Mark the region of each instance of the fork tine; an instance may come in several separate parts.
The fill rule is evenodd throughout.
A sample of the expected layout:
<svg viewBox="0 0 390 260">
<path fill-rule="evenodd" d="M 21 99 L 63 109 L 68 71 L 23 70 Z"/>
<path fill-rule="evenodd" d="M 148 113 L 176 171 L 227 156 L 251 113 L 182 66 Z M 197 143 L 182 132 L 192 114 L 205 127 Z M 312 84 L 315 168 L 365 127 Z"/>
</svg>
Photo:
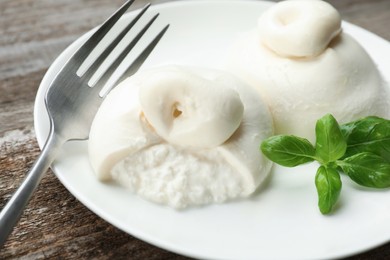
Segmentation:
<svg viewBox="0 0 390 260">
<path fill-rule="evenodd" d="M 160 14 L 155 14 L 150 20 L 139 32 L 134 38 L 126 47 L 115 60 L 103 74 L 96 82 L 99 82 L 101 78 L 105 83 L 108 80 L 107 77 L 109 78 L 112 74 L 119 66 L 124 59 L 137 43 L 142 37 L 158 16 Z M 103 86 L 100 83 L 99 86 Z"/>
<path fill-rule="evenodd" d="M 107 19 L 93 35 L 78 49 L 72 57 L 71 59 L 75 61 L 77 63 L 75 64 L 80 64 L 87 58 L 90 53 L 90 50 L 94 49 L 96 46 L 107 33 L 127 10 L 135 0 L 129 0 L 121 6 L 111 17 Z"/>
<path fill-rule="evenodd" d="M 122 81 L 129 76 L 134 74 L 140 67 L 148 57 L 153 50 L 161 39 L 168 29 L 169 28 L 169 24 L 162 29 L 148 45 L 138 56 L 131 64 L 129 64 L 125 71 L 119 77 L 119 78 L 100 96 L 104 98 L 114 87 Z M 102 88 L 106 83 L 112 74 L 115 70 L 115 65 L 113 64 L 110 68 L 110 69 L 106 71 L 97 84 L 99 84 L 99 88 Z M 117 63 L 120 64 L 120 62 Z"/>
<path fill-rule="evenodd" d="M 149 44 L 143 51 L 128 67 L 116 81 L 114 85 L 114 86 L 118 84 L 126 78 L 131 75 L 135 73 L 144 62 L 153 50 L 165 33 L 168 29 L 169 28 L 169 24 L 163 28 L 160 32 Z"/>
<path fill-rule="evenodd" d="M 134 19 L 132 19 L 128 25 L 124 28 L 122 30 L 119 35 L 117 35 L 115 39 L 110 43 L 93 63 L 86 71 L 82 76 L 87 81 L 91 78 L 96 71 L 101 65 L 111 52 L 118 44 L 124 37 L 134 25 L 146 11 L 150 6 L 150 4 L 147 4 L 137 15 Z"/>
</svg>

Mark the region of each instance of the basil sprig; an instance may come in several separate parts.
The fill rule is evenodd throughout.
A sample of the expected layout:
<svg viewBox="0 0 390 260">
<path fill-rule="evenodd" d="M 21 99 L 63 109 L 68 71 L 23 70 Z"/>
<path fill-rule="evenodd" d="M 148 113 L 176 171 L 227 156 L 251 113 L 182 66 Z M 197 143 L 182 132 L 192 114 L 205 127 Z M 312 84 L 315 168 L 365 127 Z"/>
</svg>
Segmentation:
<svg viewBox="0 0 390 260">
<path fill-rule="evenodd" d="M 331 212 L 338 200 L 342 186 L 340 172 L 346 174 L 352 180 L 358 184 L 366 187 L 377 188 L 390 188 L 390 120 L 385 119 L 373 116 L 363 118 L 359 120 L 349 123 L 340 126 L 337 121 L 330 113 L 317 120 L 315 131 L 316 135 L 315 147 L 306 139 L 291 135 L 279 135 L 273 136 L 263 141 L 261 145 L 261 149 L 265 156 L 274 162 L 283 166 L 289 167 L 293 167 L 314 161 L 318 161 L 320 165 L 315 176 L 315 184 L 318 196 L 318 206 L 322 214 L 327 214 Z"/>
</svg>

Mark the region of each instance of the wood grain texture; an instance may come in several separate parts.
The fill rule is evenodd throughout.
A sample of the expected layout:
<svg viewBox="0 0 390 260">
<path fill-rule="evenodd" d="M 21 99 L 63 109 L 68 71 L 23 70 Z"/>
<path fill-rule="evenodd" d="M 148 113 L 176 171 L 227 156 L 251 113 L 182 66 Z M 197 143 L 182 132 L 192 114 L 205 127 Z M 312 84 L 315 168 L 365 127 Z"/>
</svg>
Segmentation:
<svg viewBox="0 0 390 260">
<path fill-rule="evenodd" d="M 100 23 L 122 4 L 123 0 L 85 0 L 79 1 L 57 0 L 0 0 L 0 7 L 0 209 L 4 206 L 9 197 L 19 184 L 39 153 L 33 128 L 33 102 L 41 79 L 52 62 L 68 45 L 82 34 Z M 141 241 L 117 229 L 96 216 L 70 194 L 56 178 L 50 170 L 38 188 L 21 219 L 4 247 L 0 251 L 0 259 L 43 259 L 50 258 L 73 259 L 185 259 L 187 258 L 158 248 Z M 390 40 L 390 0 L 331 0 L 330 2 L 340 11 L 344 19 Z M 370 251 L 352 257 L 349 259 L 390 259 L 390 243 Z M 133 8 L 138 8 L 147 2 L 143 0 L 137 0 Z M 149 2 L 155 3 L 164 2 L 157 0 Z"/>
</svg>

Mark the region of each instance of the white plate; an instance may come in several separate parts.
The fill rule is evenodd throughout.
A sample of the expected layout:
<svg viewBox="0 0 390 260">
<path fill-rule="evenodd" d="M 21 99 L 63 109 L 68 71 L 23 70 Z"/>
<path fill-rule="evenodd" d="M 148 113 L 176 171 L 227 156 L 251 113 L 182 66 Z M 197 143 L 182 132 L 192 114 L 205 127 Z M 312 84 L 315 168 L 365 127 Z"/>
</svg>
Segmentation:
<svg viewBox="0 0 390 260">
<path fill-rule="evenodd" d="M 272 177 L 259 193 L 247 200 L 180 211 L 156 205 L 143 200 L 113 184 L 104 184 L 97 181 L 92 172 L 87 158 L 86 142 L 71 142 L 66 145 L 53 166 L 56 175 L 71 193 L 92 211 L 110 223 L 130 234 L 157 246 L 185 255 L 199 258 L 230 259 L 282 259 L 326 259 L 347 256 L 375 247 L 390 240 L 390 190 L 376 191 L 360 188 L 344 177 L 340 206 L 332 216 L 321 216 L 317 207 L 317 197 L 314 184 L 315 163 L 293 169 L 275 167 Z M 271 5 L 271 2 L 253 1 L 181 1 L 154 6 L 148 12 L 150 16 L 158 11 L 161 15 L 154 26 L 156 30 L 167 23 L 172 24 L 170 29 L 144 67 L 166 63 L 187 64 L 218 68 L 223 66 L 224 57 L 229 46 L 240 33 L 254 27 L 259 14 Z M 50 67 L 41 84 L 37 95 L 35 109 L 35 125 L 38 142 L 42 146 L 48 131 L 48 121 L 43 100 L 45 91 L 49 83 L 66 59 L 88 36 L 84 35 L 63 52 Z M 358 27 L 344 22 L 344 30 L 353 35 L 370 53 L 389 82 L 390 46 L 388 42 Z M 132 12 L 125 19 L 132 17 Z"/>
</svg>

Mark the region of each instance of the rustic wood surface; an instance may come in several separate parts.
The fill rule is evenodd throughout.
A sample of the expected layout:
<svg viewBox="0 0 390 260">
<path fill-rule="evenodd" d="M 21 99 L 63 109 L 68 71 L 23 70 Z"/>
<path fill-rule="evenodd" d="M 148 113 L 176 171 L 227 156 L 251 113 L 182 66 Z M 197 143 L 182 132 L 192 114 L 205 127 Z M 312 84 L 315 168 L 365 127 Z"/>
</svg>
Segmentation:
<svg viewBox="0 0 390 260">
<path fill-rule="evenodd" d="M 35 137 L 33 126 L 33 105 L 36 92 L 42 78 L 49 66 L 65 47 L 86 31 L 100 23 L 118 7 L 122 4 L 123 0 L 87 0 L 79 1 L 57 0 L 0 0 L 0 208 L 2 208 L 40 152 Z M 93 258 L 110 259 L 186 259 L 187 258 L 158 248 L 141 241 L 121 231 L 99 218 L 73 197 L 50 171 L 45 177 L 33 197 L 21 219 L 4 247 L 0 249 L 0 259 L 14 259 L 75 258 L 88 259 Z M 340 11 L 344 19 L 369 30 L 390 41 L 390 0 L 329 0 Z M 390 243 L 353 257 L 350 259 L 390 259 Z M 133 9 L 141 6 L 147 1 L 137 0 Z M 149 1 L 156 4 L 164 1 Z"/>
</svg>

